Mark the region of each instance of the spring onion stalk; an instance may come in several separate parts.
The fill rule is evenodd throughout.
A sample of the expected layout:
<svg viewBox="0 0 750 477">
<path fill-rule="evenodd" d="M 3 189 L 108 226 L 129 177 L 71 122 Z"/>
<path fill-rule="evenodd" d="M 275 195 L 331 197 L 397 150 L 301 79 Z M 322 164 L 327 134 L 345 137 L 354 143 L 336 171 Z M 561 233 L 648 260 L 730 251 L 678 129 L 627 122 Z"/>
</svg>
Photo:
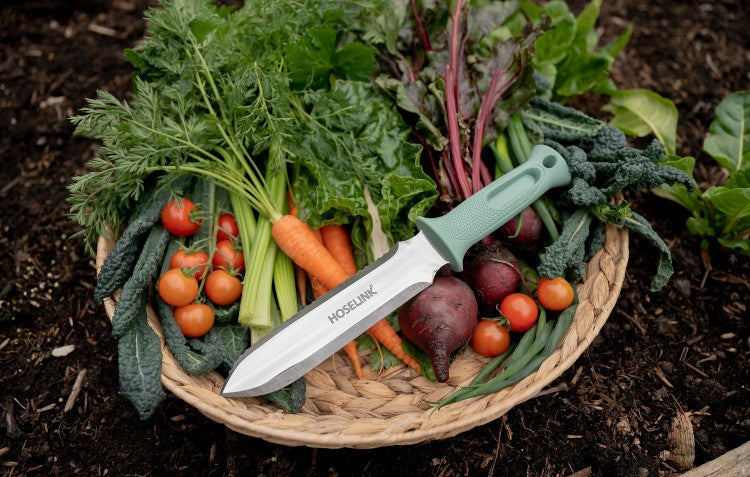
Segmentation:
<svg viewBox="0 0 750 477">
<path fill-rule="evenodd" d="M 546 311 L 541 306 L 537 323 L 525 333 L 515 350 L 511 347 L 502 354 L 492 359 L 485 366 L 469 385 L 456 391 L 439 403 L 439 407 L 475 396 L 474 391 L 485 386 L 484 380 L 502 363 L 504 368 L 499 375 L 489 380 L 494 382 L 512 376 L 527 365 L 543 348 L 548 342 L 553 330 L 552 323 L 546 323 Z"/>
<path fill-rule="evenodd" d="M 508 126 L 507 131 L 510 147 L 516 160 L 516 166 L 526 162 L 531 152 L 531 146 L 520 116 L 515 112 L 511 117 Z M 539 216 L 549 233 L 553 242 L 559 238 L 559 232 L 553 218 L 553 213 L 547 208 L 552 206 L 539 199 L 538 199 L 531 205 Z"/>
<path fill-rule="evenodd" d="M 508 147 L 508 140 L 505 134 L 501 132 L 495 142 L 490 145 L 490 148 L 495 158 L 495 180 L 501 176 L 510 172 L 514 168 Z"/>
<path fill-rule="evenodd" d="M 543 348 L 539 350 L 536 355 L 529 357 L 530 351 L 524 360 L 520 360 L 515 367 L 508 366 L 505 371 L 489 381 L 461 396 L 458 400 L 466 399 L 477 396 L 495 393 L 523 379 L 538 369 L 545 360 L 551 355 L 566 333 L 572 322 L 577 306 L 573 305 L 565 310 L 558 318 L 556 323 L 548 323 L 543 334 L 536 342 L 543 339 L 545 343 Z"/>
</svg>

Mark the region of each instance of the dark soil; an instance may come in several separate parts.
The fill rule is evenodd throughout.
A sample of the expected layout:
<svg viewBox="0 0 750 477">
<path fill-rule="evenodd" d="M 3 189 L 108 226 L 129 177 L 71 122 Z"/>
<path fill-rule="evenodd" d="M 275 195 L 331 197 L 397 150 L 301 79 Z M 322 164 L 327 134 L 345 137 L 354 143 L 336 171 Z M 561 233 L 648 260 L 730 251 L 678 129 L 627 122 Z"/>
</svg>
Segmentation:
<svg viewBox="0 0 750 477">
<path fill-rule="evenodd" d="M 750 326 L 748 322 L 750 271 L 748 260 L 711 249 L 712 271 L 706 274 L 698 241 L 685 232 L 686 212 L 649 194 L 634 200 L 634 208 L 645 215 L 673 249 L 676 275 L 659 294 L 647 291 L 656 253 L 644 241 L 631 236 L 631 261 L 621 299 L 598 338 L 561 380 L 570 390 L 541 397 L 518 406 L 501 419 L 450 439 L 408 447 L 363 451 L 290 448 L 239 435 L 211 421 L 177 398 L 168 397 L 151 420 L 142 422 L 118 391 L 116 348 L 104 310 L 91 300 L 95 269 L 80 240 L 69 238 L 78 229 L 66 219 L 66 185 L 96 150 L 91 141 L 74 137 L 67 119 L 100 87 L 125 98 L 130 85 L 130 69 L 121 52 L 143 37 L 143 0 L 80 0 L 73 2 L 33 0 L 4 2 L 0 9 L 0 199 L 0 357 L 3 416 L 0 440 L 0 473 L 11 475 L 452 475 L 567 475 L 590 467 L 594 475 L 670 475 L 677 466 L 666 458 L 669 424 L 679 411 L 690 412 L 695 435 L 696 466 L 750 440 Z M 604 36 L 612 39 L 628 22 L 634 26 L 632 41 L 614 69 L 614 77 L 620 88 L 649 87 L 674 101 L 679 109 L 681 153 L 698 157 L 697 176 L 704 186 L 722 181 L 723 173 L 700 150 L 716 104 L 730 92 L 748 88 L 750 18 L 743 1 L 678 1 L 618 0 L 605 3 L 602 24 Z M 62 411 L 80 370 L 86 370 L 82 391 L 70 412 Z M 52 348 L 72 344 L 76 350 L 64 357 L 51 357 Z M 602 101 L 595 98 L 578 103 L 596 116 Z"/>
</svg>

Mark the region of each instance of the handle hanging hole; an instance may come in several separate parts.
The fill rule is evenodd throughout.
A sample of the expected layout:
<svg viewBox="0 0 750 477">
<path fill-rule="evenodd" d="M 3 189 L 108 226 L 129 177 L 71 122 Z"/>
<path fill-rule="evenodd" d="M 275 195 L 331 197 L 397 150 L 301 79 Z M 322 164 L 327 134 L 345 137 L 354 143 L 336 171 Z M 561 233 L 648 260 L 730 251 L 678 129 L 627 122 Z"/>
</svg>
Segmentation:
<svg viewBox="0 0 750 477">
<path fill-rule="evenodd" d="M 543 166 L 547 168 L 551 168 L 554 167 L 557 161 L 556 157 L 552 155 L 549 155 L 544 158 L 542 162 Z"/>
</svg>

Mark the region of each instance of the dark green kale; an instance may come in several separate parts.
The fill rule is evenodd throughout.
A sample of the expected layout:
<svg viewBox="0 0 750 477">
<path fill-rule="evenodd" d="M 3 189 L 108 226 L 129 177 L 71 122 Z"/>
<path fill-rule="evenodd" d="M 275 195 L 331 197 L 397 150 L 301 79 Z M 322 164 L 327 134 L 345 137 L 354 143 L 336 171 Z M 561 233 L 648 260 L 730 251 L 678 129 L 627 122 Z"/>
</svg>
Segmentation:
<svg viewBox="0 0 750 477">
<path fill-rule="evenodd" d="M 651 286 L 656 291 L 665 284 L 672 272 L 671 256 L 668 248 L 644 218 L 631 210 L 628 204 L 611 205 L 612 201 L 621 194 L 655 188 L 663 184 L 682 184 L 690 191 L 696 186 L 690 175 L 675 167 L 661 163 L 665 153 L 664 147 L 658 140 L 643 149 L 631 147 L 623 133 L 615 128 L 575 110 L 541 98 L 535 98 L 530 109 L 523 113 L 524 124 L 543 135 L 545 143 L 557 150 L 568 163 L 572 178 L 570 186 L 558 193 L 555 202 L 569 213 L 575 211 L 564 225 L 560 239 L 549 246 L 541 256 L 540 274 L 551 278 L 592 256 L 594 247 L 603 243 L 603 223 L 608 222 L 641 234 L 658 248 L 660 256 L 657 272 Z M 584 216 L 595 217 L 602 223 L 594 227 L 597 236 L 587 240 L 589 225 L 573 228 L 577 232 L 571 237 L 571 227 L 582 224 Z"/>
</svg>

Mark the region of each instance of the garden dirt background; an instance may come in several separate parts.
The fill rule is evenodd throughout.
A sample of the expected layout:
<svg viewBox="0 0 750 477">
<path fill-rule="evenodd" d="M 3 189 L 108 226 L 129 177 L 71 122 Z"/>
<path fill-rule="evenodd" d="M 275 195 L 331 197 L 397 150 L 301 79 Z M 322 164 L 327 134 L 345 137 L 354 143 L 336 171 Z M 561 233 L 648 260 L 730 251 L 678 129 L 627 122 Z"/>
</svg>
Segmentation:
<svg viewBox="0 0 750 477">
<path fill-rule="evenodd" d="M 171 395 L 145 423 L 118 393 L 116 346 L 103 308 L 93 302 L 94 264 L 74 234 L 78 228 L 66 219 L 66 185 L 97 149 L 90 140 L 74 137 L 68 120 L 99 87 L 125 98 L 129 89 L 131 69 L 121 52 L 142 39 L 144 0 L 16 0 L 0 5 L 0 268 L 0 406 L 0 475 L 442 475 L 566 475 L 591 468 L 593 475 L 670 475 L 677 466 L 666 458 L 669 424 L 679 411 L 691 412 L 697 466 L 750 440 L 750 344 L 748 319 L 750 271 L 748 260 L 711 249 L 712 270 L 707 274 L 700 255 L 700 243 L 684 231 L 685 211 L 649 194 L 634 199 L 634 208 L 646 216 L 674 251 L 675 276 L 659 294 L 647 291 L 656 252 L 631 235 L 631 260 L 620 300 L 597 340 L 560 380 L 570 388 L 519 405 L 502 418 L 451 439 L 400 448 L 368 450 L 320 450 L 279 446 L 229 431 Z M 730 92 L 747 88 L 750 68 L 750 9 L 744 1 L 685 1 L 613 0 L 605 3 L 600 24 L 605 39 L 612 39 L 629 23 L 633 24 L 632 40 L 614 67 L 613 76 L 620 88 L 648 87 L 673 100 L 681 113 L 678 134 L 682 155 L 694 155 L 698 161 L 696 176 L 704 188 L 726 177 L 700 149 L 716 104 Z M 80 371 L 86 369 L 82 392 L 69 413 L 62 410 Z M 590 97 L 574 104 L 599 117 L 602 98 Z M 52 348 L 73 344 L 76 350 L 64 357 L 51 357 Z"/>
</svg>

